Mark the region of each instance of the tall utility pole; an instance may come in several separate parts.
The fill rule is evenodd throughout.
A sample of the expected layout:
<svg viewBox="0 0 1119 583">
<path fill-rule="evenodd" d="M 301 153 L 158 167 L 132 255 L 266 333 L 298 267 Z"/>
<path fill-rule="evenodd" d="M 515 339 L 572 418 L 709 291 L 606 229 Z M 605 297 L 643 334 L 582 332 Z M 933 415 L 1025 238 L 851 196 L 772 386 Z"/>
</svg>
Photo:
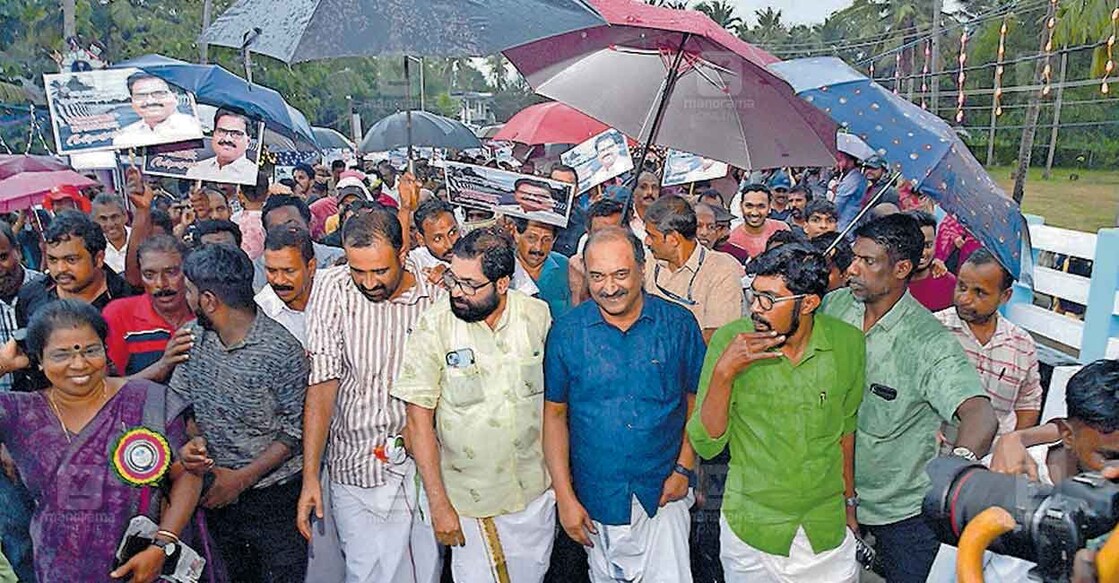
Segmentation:
<svg viewBox="0 0 1119 583">
<path fill-rule="evenodd" d="M 934 0 L 933 28 L 932 32 L 930 53 L 931 89 L 930 110 L 934 115 L 938 114 L 939 101 L 940 63 L 940 40 L 942 29 L 943 0 Z"/>
<path fill-rule="evenodd" d="M 1024 189 L 1032 154 L 1032 150 L 1039 120 L 1041 104 L 1044 89 L 1030 92 L 1027 108 L 1025 114 L 1024 127 L 1021 137 L 1016 169 L 1014 177 L 1015 181 L 1011 197 L 1020 204 L 1024 196 Z M 1049 42 L 1049 32 L 1047 26 L 1051 19 L 1055 18 L 1056 10 L 1056 0 L 1051 0 L 1040 30 L 1039 53 L 1045 52 Z M 1038 61 L 1034 77 L 1037 83 L 1044 83 L 1043 74 L 1044 68 L 1048 59 Z"/>
<path fill-rule="evenodd" d="M 204 0 L 202 18 L 202 32 L 205 33 L 211 22 L 212 0 Z M 199 40 L 200 60 L 200 64 L 208 64 L 208 44 L 207 42 Z"/>
<path fill-rule="evenodd" d="M 1068 55 L 1068 51 L 1062 51 L 1058 85 L 1055 100 L 1050 139 L 1046 162 L 1045 170 L 1042 177 L 1047 180 L 1050 178 L 1057 143 L 1062 105 L 1063 93 L 1067 67 Z"/>
<path fill-rule="evenodd" d="M 75 3 L 76 0 L 62 0 L 63 24 L 63 41 L 76 36 L 76 18 L 75 14 L 76 10 Z"/>
</svg>

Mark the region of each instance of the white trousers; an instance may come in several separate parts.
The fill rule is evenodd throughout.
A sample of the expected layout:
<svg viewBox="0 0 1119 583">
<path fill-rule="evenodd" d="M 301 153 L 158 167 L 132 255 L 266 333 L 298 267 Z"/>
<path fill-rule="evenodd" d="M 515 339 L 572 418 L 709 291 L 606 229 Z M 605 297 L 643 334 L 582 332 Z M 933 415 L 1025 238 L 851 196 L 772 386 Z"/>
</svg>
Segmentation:
<svg viewBox="0 0 1119 583">
<path fill-rule="evenodd" d="M 324 465 L 320 472 L 321 495 L 324 512 L 323 519 L 319 519 L 312 513 L 310 517 L 312 538 L 308 545 L 308 564 L 305 583 L 343 583 L 345 579 L 345 560 L 341 547 L 333 514 L 333 500 L 331 493 L 329 473 Z"/>
<path fill-rule="evenodd" d="M 690 489 L 686 497 L 659 508 L 653 517 L 648 516 L 635 496 L 632 500 L 630 525 L 604 525 L 595 521 L 596 534 L 589 535 L 594 547 L 587 549 L 590 579 L 594 583 L 692 583 L 689 550 L 690 508 L 695 502 L 694 492 Z"/>
<path fill-rule="evenodd" d="M 799 528 L 792 542 L 788 557 L 766 553 L 752 547 L 741 540 L 730 528 L 724 516 L 720 515 L 720 557 L 727 583 L 852 583 L 858 580 L 859 568 L 856 558 L 856 540 L 850 529 L 845 528 L 846 535 L 843 542 L 836 548 L 819 553 L 814 552 L 803 528 Z"/>
<path fill-rule="evenodd" d="M 365 488 L 335 483 L 330 486 L 333 499 L 333 514 L 346 564 L 346 583 L 438 583 L 442 562 L 432 527 L 426 497 L 419 486 L 414 463 L 410 461 L 393 467 L 384 486 Z"/>
<path fill-rule="evenodd" d="M 985 583 L 1016 583 L 1028 580 L 1028 572 L 1037 564 L 1014 557 L 996 554 L 988 551 L 984 553 L 984 569 L 983 574 Z M 957 547 L 942 544 L 926 582 L 931 583 L 955 583 L 956 579 L 955 567 L 958 554 Z"/>
<path fill-rule="evenodd" d="M 460 523 L 465 540 L 465 546 L 451 548 L 452 575 L 457 583 L 540 583 L 548 570 L 555 533 L 555 494 L 550 488 L 532 501 L 522 511 L 483 519 L 460 517 Z"/>
</svg>

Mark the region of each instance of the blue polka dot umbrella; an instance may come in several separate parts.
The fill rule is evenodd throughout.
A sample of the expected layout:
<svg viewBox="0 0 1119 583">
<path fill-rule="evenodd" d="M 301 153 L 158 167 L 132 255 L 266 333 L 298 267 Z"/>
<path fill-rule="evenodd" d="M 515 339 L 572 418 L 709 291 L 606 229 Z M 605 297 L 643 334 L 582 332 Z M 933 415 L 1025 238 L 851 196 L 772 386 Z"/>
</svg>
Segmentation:
<svg viewBox="0 0 1119 583">
<path fill-rule="evenodd" d="M 823 111 L 848 132 L 860 138 L 918 191 L 931 197 L 947 212 L 956 216 L 1015 276 L 1028 282 L 1032 277 L 1032 261 L 1028 229 L 1019 205 L 998 186 L 947 122 L 872 81 L 836 57 L 794 59 L 769 65 L 769 69 L 786 80 L 802 99 Z"/>
</svg>

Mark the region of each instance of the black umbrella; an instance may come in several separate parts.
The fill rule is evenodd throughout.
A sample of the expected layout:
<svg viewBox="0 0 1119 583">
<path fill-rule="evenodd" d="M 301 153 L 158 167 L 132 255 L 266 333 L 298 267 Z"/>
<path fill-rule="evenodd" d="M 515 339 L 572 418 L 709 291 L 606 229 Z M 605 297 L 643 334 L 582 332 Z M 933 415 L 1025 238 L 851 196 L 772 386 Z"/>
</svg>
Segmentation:
<svg viewBox="0 0 1119 583">
<path fill-rule="evenodd" d="M 409 125 L 407 112 L 399 112 L 383 118 L 370 127 L 359 146 L 360 152 L 383 152 L 402 147 L 415 146 L 453 149 L 458 150 L 483 147 L 481 142 L 467 126 L 455 120 L 424 111 L 413 111 L 411 115 L 411 137 L 409 138 Z"/>
<path fill-rule="evenodd" d="M 201 42 L 241 49 L 248 70 L 248 51 L 260 53 L 291 63 L 339 57 L 404 55 L 410 112 L 411 92 L 408 56 L 485 56 L 547 37 L 605 24 L 605 20 L 587 0 L 239 0 L 202 32 Z M 411 127 L 411 115 L 406 113 L 407 127 Z"/>
<path fill-rule="evenodd" d="M 239 0 L 204 30 L 200 40 L 206 43 L 243 49 L 246 38 L 253 38 L 249 50 L 290 63 L 349 56 L 486 56 L 523 44 L 551 36 L 604 24 L 604 20 L 586 0 Z"/>
</svg>

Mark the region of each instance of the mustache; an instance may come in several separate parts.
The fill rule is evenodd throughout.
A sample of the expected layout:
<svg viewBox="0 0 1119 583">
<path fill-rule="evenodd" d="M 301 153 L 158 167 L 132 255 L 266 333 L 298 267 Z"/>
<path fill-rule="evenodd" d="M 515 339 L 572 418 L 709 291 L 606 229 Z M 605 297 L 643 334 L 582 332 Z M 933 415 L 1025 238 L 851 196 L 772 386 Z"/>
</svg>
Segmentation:
<svg viewBox="0 0 1119 583">
<path fill-rule="evenodd" d="M 227 147 L 236 147 L 235 143 L 227 139 L 223 139 L 218 142 L 219 145 Z"/>
<path fill-rule="evenodd" d="M 773 329 L 772 324 L 762 317 L 756 314 L 751 314 L 751 319 L 755 325 L 756 330 L 759 327 L 764 327 L 764 330 L 759 331 L 768 331 Z"/>
<path fill-rule="evenodd" d="M 156 298 L 173 297 L 179 293 L 175 290 L 167 289 L 156 290 L 156 291 L 152 293 L 152 296 Z"/>
<path fill-rule="evenodd" d="M 628 290 L 623 289 L 619 289 L 613 292 L 600 292 L 596 295 L 602 299 L 614 299 L 621 298 L 629 294 Z"/>
<path fill-rule="evenodd" d="M 290 292 L 295 290 L 294 286 L 286 285 L 272 285 L 273 290 L 276 292 Z"/>
</svg>

